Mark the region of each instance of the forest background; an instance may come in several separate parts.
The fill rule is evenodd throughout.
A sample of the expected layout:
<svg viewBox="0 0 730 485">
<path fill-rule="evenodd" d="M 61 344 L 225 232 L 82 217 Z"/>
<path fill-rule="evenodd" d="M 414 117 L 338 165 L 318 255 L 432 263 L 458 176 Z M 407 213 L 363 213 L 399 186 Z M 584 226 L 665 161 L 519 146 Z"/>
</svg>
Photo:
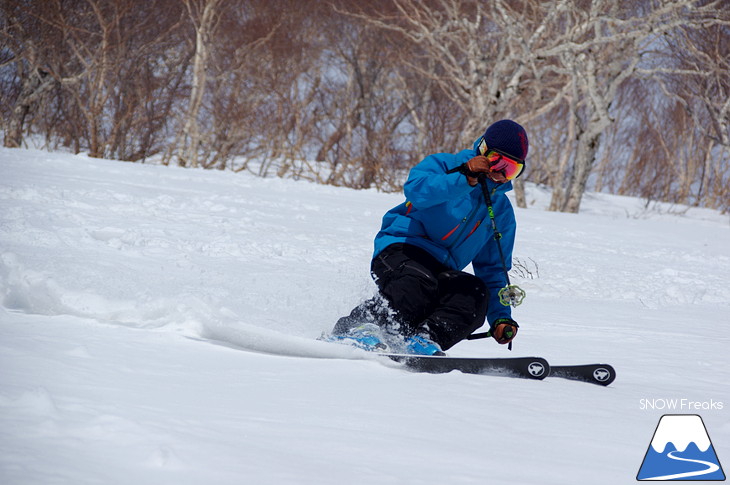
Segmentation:
<svg viewBox="0 0 730 485">
<path fill-rule="evenodd" d="M 512 117 L 527 128 L 531 144 L 526 173 L 516 185 L 517 205 L 526 206 L 522 182 L 526 180 L 552 188 L 551 211 L 578 212 L 586 189 L 730 211 L 730 0 L 512 0 L 318 0 L 1 0 L 0 5 L 0 109 L 5 147 L 22 147 L 31 139 L 47 147 L 132 162 L 168 164 L 308 179 L 327 184 L 390 191 L 400 190 L 407 170 L 429 154 L 467 149 L 493 120 Z"/>
</svg>

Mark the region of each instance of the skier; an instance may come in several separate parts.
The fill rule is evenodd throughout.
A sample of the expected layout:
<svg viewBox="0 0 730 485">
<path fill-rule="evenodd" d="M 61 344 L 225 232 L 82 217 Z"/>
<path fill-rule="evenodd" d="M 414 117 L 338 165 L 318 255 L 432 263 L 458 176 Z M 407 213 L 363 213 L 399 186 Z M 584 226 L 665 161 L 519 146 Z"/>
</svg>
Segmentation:
<svg viewBox="0 0 730 485">
<path fill-rule="evenodd" d="M 502 120 L 491 124 L 471 148 L 455 154 L 439 153 L 428 156 L 412 169 L 404 186 L 405 201 L 385 214 L 374 242 L 375 249 L 370 271 L 379 291 L 377 295 L 354 308 L 350 314 L 338 320 L 331 334 L 331 340 L 349 341 L 366 350 L 387 350 L 426 355 L 439 355 L 470 335 L 488 320 L 491 335 L 499 344 L 508 344 L 517 335 L 518 325 L 511 317 L 511 308 L 500 302 L 499 290 L 508 285 L 506 272 L 510 267 L 516 227 L 514 212 L 506 194 L 512 187 L 511 181 L 522 173 L 528 149 L 528 139 L 524 128 L 512 120 Z M 487 206 L 484 189 L 488 189 L 493 209 L 492 221 Z M 494 223 L 501 233 L 501 250 L 498 244 Z M 462 270 L 471 263 L 474 275 Z"/>
</svg>

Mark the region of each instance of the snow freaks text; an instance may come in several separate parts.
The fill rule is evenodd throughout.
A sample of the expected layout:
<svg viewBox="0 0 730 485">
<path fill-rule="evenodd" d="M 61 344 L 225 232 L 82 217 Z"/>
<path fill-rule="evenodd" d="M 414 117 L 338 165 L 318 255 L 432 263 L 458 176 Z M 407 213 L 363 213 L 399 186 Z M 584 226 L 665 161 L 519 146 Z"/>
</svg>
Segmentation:
<svg viewBox="0 0 730 485">
<path fill-rule="evenodd" d="M 639 406 L 640 410 L 662 410 L 688 412 L 706 410 L 722 410 L 724 406 L 723 401 L 716 401 L 712 399 L 708 401 L 696 401 L 688 399 L 676 398 L 655 398 L 657 399 L 642 398 L 639 402 Z"/>
</svg>

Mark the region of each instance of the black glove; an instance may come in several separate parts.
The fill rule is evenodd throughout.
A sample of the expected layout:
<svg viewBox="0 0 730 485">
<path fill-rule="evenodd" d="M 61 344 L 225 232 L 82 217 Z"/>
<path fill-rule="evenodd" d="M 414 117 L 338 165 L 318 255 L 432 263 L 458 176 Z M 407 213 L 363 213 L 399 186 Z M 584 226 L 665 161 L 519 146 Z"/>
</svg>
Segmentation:
<svg viewBox="0 0 730 485">
<path fill-rule="evenodd" d="M 491 328 L 492 337 L 500 344 L 508 344 L 516 337 L 519 326 L 515 321 L 509 318 L 500 318 L 495 321 Z"/>
</svg>

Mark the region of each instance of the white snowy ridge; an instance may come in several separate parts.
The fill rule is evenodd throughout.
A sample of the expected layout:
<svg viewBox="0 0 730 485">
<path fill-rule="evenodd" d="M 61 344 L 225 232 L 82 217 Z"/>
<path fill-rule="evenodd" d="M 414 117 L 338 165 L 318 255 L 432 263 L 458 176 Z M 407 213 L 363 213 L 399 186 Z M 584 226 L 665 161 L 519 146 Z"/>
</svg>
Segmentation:
<svg viewBox="0 0 730 485">
<path fill-rule="evenodd" d="M 690 443 L 695 443 L 703 453 L 711 446 L 711 442 L 702 422 L 701 417 L 697 415 L 667 415 L 662 417 L 655 434 L 650 444 L 656 452 L 663 453 L 667 444 L 671 441 L 679 452 L 684 452 Z"/>
</svg>

